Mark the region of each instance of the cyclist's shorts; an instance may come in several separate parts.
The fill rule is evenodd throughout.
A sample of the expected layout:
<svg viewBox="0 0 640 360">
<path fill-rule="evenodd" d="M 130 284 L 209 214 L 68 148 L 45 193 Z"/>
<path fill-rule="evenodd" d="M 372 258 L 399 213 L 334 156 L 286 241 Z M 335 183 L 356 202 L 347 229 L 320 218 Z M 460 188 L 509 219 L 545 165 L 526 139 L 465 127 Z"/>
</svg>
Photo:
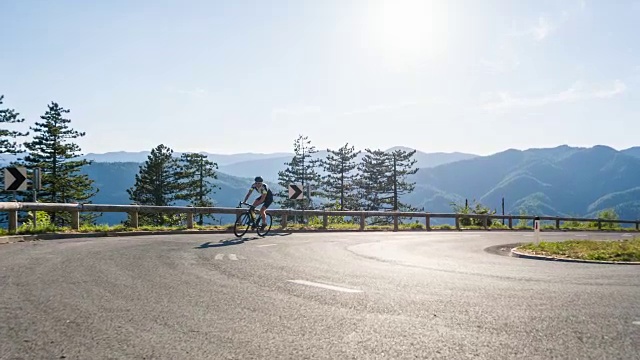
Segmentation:
<svg viewBox="0 0 640 360">
<path fill-rule="evenodd" d="M 263 204 L 262 203 L 262 207 L 267 208 L 272 204 L 273 200 L 273 195 L 267 195 Z M 261 198 L 261 196 L 260 196 L 255 199 L 257 200 Z"/>
</svg>

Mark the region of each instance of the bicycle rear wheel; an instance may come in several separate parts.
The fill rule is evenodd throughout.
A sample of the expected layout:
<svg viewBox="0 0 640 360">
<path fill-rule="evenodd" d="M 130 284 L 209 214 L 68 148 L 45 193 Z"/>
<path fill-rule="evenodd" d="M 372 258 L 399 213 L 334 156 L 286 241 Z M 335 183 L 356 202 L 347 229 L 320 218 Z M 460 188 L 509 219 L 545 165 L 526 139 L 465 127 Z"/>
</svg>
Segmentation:
<svg viewBox="0 0 640 360">
<path fill-rule="evenodd" d="M 249 229 L 251 222 L 250 216 L 248 212 L 243 212 L 237 216 L 236 221 L 234 225 L 234 233 L 236 237 L 240 237 L 244 236 Z"/>
<path fill-rule="evenodd" d="M 265 217 L 266 219 L 266 225 L 264 230 L 261 229 L 262 221 L 262 217 L 258 215 L 259 221 L 257 231 L 258 236 L 265 236 L 270 230 L 272 223 L 272 218 L 271 214 L 267 213 Z"/>
</svg>

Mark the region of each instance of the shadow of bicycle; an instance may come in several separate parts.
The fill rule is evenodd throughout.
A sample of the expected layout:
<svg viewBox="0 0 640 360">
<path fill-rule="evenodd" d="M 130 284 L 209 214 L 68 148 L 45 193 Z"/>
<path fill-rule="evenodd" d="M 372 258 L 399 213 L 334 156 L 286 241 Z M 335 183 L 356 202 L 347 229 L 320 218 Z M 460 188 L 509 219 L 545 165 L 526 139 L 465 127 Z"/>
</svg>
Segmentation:
<svg viewBox="0 0 640 360">
<path fill-rule="evenodd" d="M 240 238 L 236 237 L 221 240 L 216 243 L 213 243 L 209 241 L 204 243 L 194 249 L 199 249 L 216 248 L 220 247 L 238 245 L 242 244 L 247 241 L 257 240 L 264 238 L 280 236 L 287 236 L 292 234 L 290 233 L 270 233 L 263 236 L 256 236 L 258 235 L 250 236 L 244 236 Z"/>
</svg>

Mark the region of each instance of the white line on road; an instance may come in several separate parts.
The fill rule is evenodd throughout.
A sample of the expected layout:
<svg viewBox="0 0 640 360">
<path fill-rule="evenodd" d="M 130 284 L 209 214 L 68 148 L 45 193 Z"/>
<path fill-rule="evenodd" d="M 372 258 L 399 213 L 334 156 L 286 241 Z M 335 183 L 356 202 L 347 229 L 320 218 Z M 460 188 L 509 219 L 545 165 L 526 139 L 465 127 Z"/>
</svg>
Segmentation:
<svg viewBox="0 0 640 360">
<path fill-rule="evenodd" d="M 224 254 L 218 254 L 215 256 L 215 260 L 222 260 L 224 256 Z"/>
<path fill-rule="evenodd" d="M 278 244 L 263 244 L 261 245 L 257 245 L 257 247 L 263 247 L 274 246 Z"/>
<path fill-rule="evenodd" d="M 238 260 L 237 256 L 234 254 L 230 254 L 229 256 L 230 260 Z"/>
<path fill-rule="evenodd" d="M 331 285 L 313 282 L 302 280 L 289 280 L 287 281 L 291 282 L 304 285 L 314 286 L 327 289 L 344 292 L 355 293 L 362 292 L 362 290 L 352 289 L 345 288 Z"/>
<path fill-rule="evenodd" d="M 631 237 L 634 235 L 630 234 L 624 234 L 621 236 L 626 237 Z"/>
<path fill-rule="evenodd" d="M 640 321 L 634 321 L 633 324 L 636 325 L 640 325 Z"/>
<path fill-rule="evenodd" d="M 576 235 L 576 237 L 586 237 L 589 235 L 583 234 L 580 234 Z"/>
</svg>

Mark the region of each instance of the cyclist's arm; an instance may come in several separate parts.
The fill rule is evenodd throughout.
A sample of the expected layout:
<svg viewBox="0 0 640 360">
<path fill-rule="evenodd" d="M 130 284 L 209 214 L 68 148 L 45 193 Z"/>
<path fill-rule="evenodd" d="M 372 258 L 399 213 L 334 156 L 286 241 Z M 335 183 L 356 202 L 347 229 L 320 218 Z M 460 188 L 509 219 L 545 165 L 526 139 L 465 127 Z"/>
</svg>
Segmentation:
<svg viewBox="0 0 640 360">
<path fill-rule="evenodd" d="M 250 188 L 247 193 L 245 197 L 243 202 L 247 203 L 246 202 L 248 199 L 253 190 L 253 188 Z"/>
</svg>

